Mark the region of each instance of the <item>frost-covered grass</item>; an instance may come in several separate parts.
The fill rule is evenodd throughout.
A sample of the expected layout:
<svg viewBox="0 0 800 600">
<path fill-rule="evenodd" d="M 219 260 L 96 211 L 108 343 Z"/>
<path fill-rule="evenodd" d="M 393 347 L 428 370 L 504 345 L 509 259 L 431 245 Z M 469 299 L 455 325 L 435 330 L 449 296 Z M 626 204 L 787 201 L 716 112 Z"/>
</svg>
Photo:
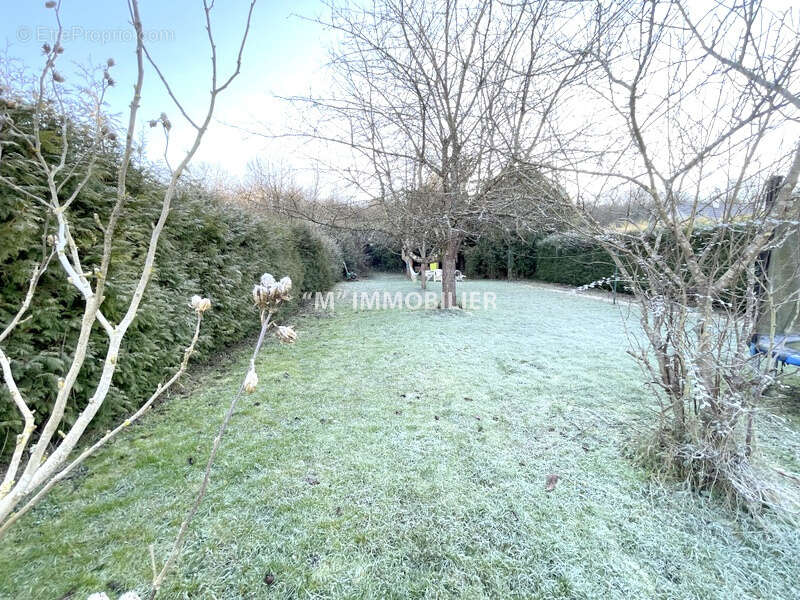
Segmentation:
<svg viewBox="0 0 800 600">
<path fill-rule="evenodd" d="M 409 597 L 588 598 L 800 598 L 800 532 L 767 515 L 761 525 L 733 516 L 712 499 L 701 498 L 676 485 L 656 484 L 644 469 L 626 456 L 630 441 L 652 424 L 652 400 L 628 354 L 620 309 L 608 303 L 561 293 L 538 284 L 466 281 L 460 289 L 497 292 L 496 311 L 354 311 L 341 299 L 333 316 L 311 313 L 295 319 L 301 337 L 294 346 L 266 345 L 258 366 L 260 390 L 242 400 L 223 445 L 208 497 L 194 523 L 184 554 L 165 588 L 163 598 L 405 598 Z M 151 573 L 148 544 L 162 560 L 198 484 L 213 434 L 246 366 L 244 353 L 225 367 L 201 375 L 192 395 L 174 398 L 87 464 L 88 471 L 60 486 L 10 533 L 0 554 L 0 598 L 84 598 L 89 591 L 146 590 Z M 412 284 L 396 277 L 340 285 L 342 291 L 414 291 Z M 560 475 L 554 491 L 544 491 L 548 474 Z"/>
</svg>

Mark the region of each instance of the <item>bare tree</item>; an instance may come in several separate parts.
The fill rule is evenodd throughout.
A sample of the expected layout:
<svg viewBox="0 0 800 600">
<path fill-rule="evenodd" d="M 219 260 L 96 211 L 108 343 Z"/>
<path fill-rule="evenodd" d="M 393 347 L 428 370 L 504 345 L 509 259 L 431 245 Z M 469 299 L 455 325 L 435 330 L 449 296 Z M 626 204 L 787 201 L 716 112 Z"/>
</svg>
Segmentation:
<svg viewBox="0 0 800 600">
<path fill-rule="evenodd" d="M 509 3 L 492 0 L 463 4 L 453 0 L 435 3 L 412 0 L 389 0 L 364 7 L 330 4 L 330 18 L 321 22 L 342 38 L 331 59 L 335 83 L 332 96 L 293 99 L 317 114 L 315 130 L 298 134 L 345 146 L 352 152 L 353 162 L 340 172 L 364 197 L 362 205 L 379 206 L 388 223 L 402 223 L 411 228 L 394 232 L 412 240 L 404 245 L 420 247 L 419 229 L 425 232 L 427 246 L 439 249 L 443 270 L 442 307 L 455 305 L 455 265 L 463 240 L 496 215 L 516 210 L 496 186 L 504 180 L 498 175 L 552 148 L 550 121 L 568 84 L 578 76 L 585 55 L 569 52 L 562 46 L 571 36 L 570 19 L 586 10 L 578 3 L 552 1 Z M 402 220 L 395 217 L 398 210 L 406 212 Z"/>
<path fill-rule="evenodd" d="M 431 210 L 436 198 L 441 197 L 441 187 L 435 182 L 428 181 L 421 184 L 417 189 L 403 190 L 388 197 L 383 197 L 378 209 L 385 222 L 385 228 L 393 233 L 401 247 L 401 257 L 406 264 L 408 274 L 412 281 L 416 281 L 415 263 L 419 264 L 419 282 L 424 291 L 427 287 L 427 278 L 426 271 L 430 263 L 439 261 L 442 254 L 441 242 L 445 237 L 438 214 L 431 215 Z"/>
<path fill-rule="evenodd" d="M 198 149 L 211 121 L 218 98 L 238 75 L 255 0 L 250 5 L 234 69 L 228 77 L 220 78 L 212 22 L 213 3 L 204 0 L 202 4 L 211 56 L 210 98 L 201 119 L 192 119 L 178 99 L 145 45 L 138 0 L 128 0 L 130 19 L 136 35 L 137 75 L 126 126 L 116 186 L 116 198 L 108 221 L 99 224 L 103 232 L 103 249 L 99 264 L 92 266 L 82 264 L 85 250 L 71 234 L 70 207 L 97 167 L 101 147 L 117 138 L 103 112 L 104 91 L 114 82 L 110 72 L 114 61 L 108 61 L 89 119 L 91 142 L 79 152 L 74 164 L 70 166 L 67 160 L 72 122 L 65 106 L 64 77 L 55 69 L 63 51 L 60 3 L 48 2 L 47 7 L 53 9 L 58 26 L 58 34 L 54 45 L 45 44 L 45 63 L 33 91 L 33 130 L 28 132 L 6 114 L 2 115 L 2 124 L 33 156 L 30 166 L 40 181 L 41 186 L 29 187 L 6 175 L 0 175 L 0 184 L 7 186 L 30 201 L 55 222 L 55 233 L 51 234 L 41 262 L 34 270 L 25 299 L 15 316 L 0 332 L 0 345 L 24 320 L 42 275 L 54 259 L 60 266 L 66 286 L 72 286 L 80 292 L 84 306 L 79 334 L 66 375 L 61 379 L 48 419 L 37 428 L 35 417 L 19 390 L 12 373 L 11 358 L 0 348 L 0 364 L 5 384 L 25 422 L 24 430 L 19 436 L 0 491 L 0 534 L 37 502 L 50 487 L 112 436 L 107 435 L 72 461 L 68 462 L 108 394 L 118 364 L 120 346 L 127 331 L 135 319 L 152 274 L 159 240 L 165 226 L 178 181 Z M 104 314 L 102 307 L 115 235 L 129 195 L 127 182 L 145 73 L 145 62 L 150 63 L 181 114 L 196 132 L 187 152 L 174 167 L 164 158 L 170 174 L 161 203 L 161 211 L 152 231 L 134 290 L 124 315 L 118 323 L 112 323 Z M 65 408 L 87 354 L 88 344 L 99 335 L 105 338 L 107 350 L 100 378 L 74 423 L 66 428 L 63 421 Z M 41 118 L 53 106 L 58 116 L 60 147 L 58 155 L 52 158 L 43 148 Z M 172 123 L 163 112 L 160 117 L 150 121 L 150 126 L 162 128 L 168 145 Z M 152 398 L 122 425 L 127 426 L 144 412 L 161 393 L 175 381 L 176 377 L 156 391 Z M 208 300 L 197 297 L 192 303 L 198 314 L 198 329 L 201 315 L 209 306 Z M 181 374 L 195 344 L 192 340 L 177 375 Z M 39 435 L 29 449 L 34 433 Z M 23 503 L 21 511 L 13 512 Z"/>
<path fill-rule="evenodd" d="M 636 1 L 599 5 L 591 71 L 584 91 L 589 102 L 609 107 L 606 134 L 564 148 L 567 168 L 604 193 L 610 188 L 637 193 L 650 214 L 644 224 L 623 216 L 614 231 L 595 220 L 587 205 L 577 203 L 584 231 L 606 245 L 637 302 L 645 339 L 633 337 L 633 355 L 641 362 L 663 401 L 656 451 L 700 485 L 719 484 L 737 499 L 753 505 L 777 502 L 752 458 L 755 439 L 754 417 L 764 390 L 773 382 L 774 360 L 768 355 L 761 365 L 748 349 L 762 312 L 775 309 L 768 291 L 776 284 L 759 265 L 759 258 L 785 241 L 782 225 L 797 223 L 799 215 L 795 192 L 800 172 L 800 147 L 796 125 L 800 111 L 800 101 L 795 88 L 800 46 L 790 12 L 773 13 L 757 2 L 707 8 L 683 2 Z M 782 174 L 768 186 L 764 184 L 773 173 Z"/>
</svg>

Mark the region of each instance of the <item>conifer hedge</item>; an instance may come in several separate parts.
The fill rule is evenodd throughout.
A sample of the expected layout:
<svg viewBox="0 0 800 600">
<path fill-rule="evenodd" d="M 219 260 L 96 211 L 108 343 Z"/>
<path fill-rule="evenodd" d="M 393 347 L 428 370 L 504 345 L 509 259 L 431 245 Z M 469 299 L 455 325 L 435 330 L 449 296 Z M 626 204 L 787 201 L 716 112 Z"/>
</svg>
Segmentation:
<svg viewBox="0 0 800 600">
<path fill-rule="evenodd" d="M 512 272 L 513 278 L 529 279 L 535 277 L 537 259 L 536 236 L 530 236 L 525 239 L 514 237 L 510 243 L 500 237 L 485 236 L 481 238 L 473 245 L 465 249 L 465 274 L 470 278 L 506 279 L 508 275 L 508 257 L 510 244 Z"/>
<path fill-rule="evenodd" d="M 584 285 L 614 276 L 615 268 L 612 258 L 600 244 L 593 240 L 571 233 L 554 233 L 538 241 L 536 245 L 536 267 L 535 278 L 543 281 L 578 286 Z"/>
<path fill-rule="evenodd" d="M 205 317 L 198 347 L 198 358 L 207 357 L 257 330 L 259 317 L 251 302 L 251 287 L 263 271 L 293 278 L 295 294 L 328 289 L 339 276 L 338 257 L 332 244 L 307 226 L 281 223 L 253 214 L 235 205 L 222 205 L 199 187 L 188 185 L 177 196 L 160 242 L 153 276 L 137 317 L 126 335 L 112 389 L 93 425 L 102 430 L 136 408 L 176 367 L 192 334 L 194 315 L 187 305 L 193 293 L 209 297 L 214 304 Z M 56 261 L 42 278 L 27 321 L 19 325 L 3 345 L 21 391 L 35 413 L 38 426 L 46 419 L 57 389 L 57 379 L 65 374 L 79 329 L 83 303 L 76 290 L 68 285 Z M 10 321 L 22 302 L 33 265 L 42 255 L 43 234 L 53 232 L 45 210 L 7 187 L 0 187 L 0 327 Z M 160 209 L 163 187 L 158 178 L 139 168 L 129 174 L 129 196 L 114 246 L 103 311 L 113 323 L 123 316 L 142 263 L 153 224 Z M 95 212 L 104 223 L 114 201 L 118 152 L 108 151 L 92 179 L 69 209 L 77 246 L 86 250 L 81 259 L 86 271 L 99 263 L 103 236 L 94 216 Z M 102 369 L 104 353 L 103 333 L 98 332 L 76 383 L 65 416 L 65 428 L 71 424 L 88 399 Z M 39 185 L 24 148 L 6 143 L 0 173 L 32 188 Z M 4 385 L 0 388 L 0 455 L 9 452 L 22 423 Z"/>
<path fill-rule="evenodd" d="M 616 271 L 614 262 L 607 250 L 597 241 L 573 232 L 561 232 L 538 238 L 532 237 L 527 240 L 515 240 L 512 244 L 513 274 L 515 278 L 527 278 L 579 287 L 595 282 L 604 281 L 599 287 L 609 287 Z M 723 260 L 718 264 L 704 266 L 707 272 L 725 270 L 737 251 L 752 238 L 753 230 L 744 222 L 731 225 L 708 225 L 696 228 L 691 237 L 692 246 L 699 251 L 711 243 L 719 244 L 724 251 L 714 255 Z M 473 278 L 505 278 L 507 274 L 507 243 L 499 237 L 487 237 L 465 250 L 466 264 L 466 274 Z M 670 235 L 665 233 L 660 237 L 666 256 L 675 244 Z M 627 293 L 629 287 L 622 282 L 618 287 L 618 291 Z M 736 289 L 730 293 L 736 293 L 743 289 L 744 281 L 738 281 Z"/>
</svg>

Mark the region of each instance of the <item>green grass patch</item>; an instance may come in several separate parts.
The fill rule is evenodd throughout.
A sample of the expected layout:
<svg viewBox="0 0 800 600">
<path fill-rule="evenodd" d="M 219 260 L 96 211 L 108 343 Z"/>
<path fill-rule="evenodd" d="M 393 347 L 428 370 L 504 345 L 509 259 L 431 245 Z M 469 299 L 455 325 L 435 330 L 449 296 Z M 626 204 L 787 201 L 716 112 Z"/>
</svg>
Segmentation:
<svg viewBox="0 0 800 600">
<path fill-rule="evenodd" d="M 653 403 L 639 370 L 628 354 L 623 322 L 628 308 L 526 284 L 468 281 L 460 289 L 497 293 L 497 311 L 353 311 L 349 298 L 338 298 L 334 315 L 309 312 L 294 319 L 301 336 L 294 346 L 267 343 L 258 362 L 259 390 L 242 400 L 221 449 L 208 495 L 192 527 L 183 556 L 165 586 L 163 598 L 795 598 L 800 596 L 800 533 L 767 514 L 758 525 L 680 487 L 656 482 L 626 455 L 632 441 L 652 427 Z M 244 352 L 231 366 L 201 374 L 190 395 L 173 398 L 86 464 L 87 469 L 61 485 L 11 531 L 0 556 L 0 598 L 83 598 L 91 591 L 147 590 L 150 578 L 149 543 L 162 561 L 199 483 L 212 438 L 247 365 Z M 339 285 L 346 292 L 415 291 L 413 284 L 397 277 Z M 553 492 L 544 490 L 548 474 L 560 475 Z"/>
</svg>

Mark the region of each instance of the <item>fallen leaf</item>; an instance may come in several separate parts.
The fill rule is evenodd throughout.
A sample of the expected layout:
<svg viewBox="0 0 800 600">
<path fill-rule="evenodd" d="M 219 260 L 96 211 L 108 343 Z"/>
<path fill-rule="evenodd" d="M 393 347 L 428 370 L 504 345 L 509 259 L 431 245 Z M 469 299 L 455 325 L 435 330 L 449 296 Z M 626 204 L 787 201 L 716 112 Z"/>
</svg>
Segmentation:
<svg viewBox="0 0 800 600">
<path fill-rule="evenodd" d="M 559 474 L 549 474 L 546 480 L 545 491 L 549 492 L 554 490 L 559 479 Z"/>
</svg>

